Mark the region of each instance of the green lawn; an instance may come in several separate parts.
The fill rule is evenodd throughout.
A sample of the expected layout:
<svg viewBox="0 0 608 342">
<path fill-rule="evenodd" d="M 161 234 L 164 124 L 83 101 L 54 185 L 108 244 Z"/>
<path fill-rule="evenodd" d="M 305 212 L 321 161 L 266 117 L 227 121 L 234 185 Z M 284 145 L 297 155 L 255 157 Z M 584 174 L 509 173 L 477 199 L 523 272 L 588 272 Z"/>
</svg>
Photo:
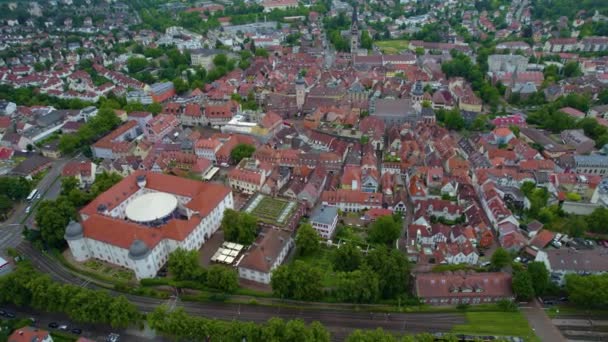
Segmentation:
<svg viewBox="0 0 608 342">
<path fill-rule="evenodd" d="M 466 312 L 465 315 L 467 320 L 467 324 L 457 325 L 452 329 L 452 333 L 478 335 L 492 335 L 513 336 L 522 337 L 526 341 L 530 341 L 535 342 L 540 341 L 535 335 L 522 312 Z"/>
<path fill-rule="evenodd" d="M 378 41 L 374 43 L 375 45 L 379 47 L 381 51 L 385 54 L 397 54 L 404 50 L 408 48 L 409 42 L 406 40 L 387 40 L 383 41 Z"/>
<path fill-rule="evenodd" d="M 322 272 L 322 285 L 325 287 L 334 287 L 336 284 L 336 278 L 331 259 L 332 250 L 323 246 L 320 251 L 314 255 L 304 257 L 298 256 L 293 260 L 298 260 L 303 261 L 317 268 Z"/>
</svg>

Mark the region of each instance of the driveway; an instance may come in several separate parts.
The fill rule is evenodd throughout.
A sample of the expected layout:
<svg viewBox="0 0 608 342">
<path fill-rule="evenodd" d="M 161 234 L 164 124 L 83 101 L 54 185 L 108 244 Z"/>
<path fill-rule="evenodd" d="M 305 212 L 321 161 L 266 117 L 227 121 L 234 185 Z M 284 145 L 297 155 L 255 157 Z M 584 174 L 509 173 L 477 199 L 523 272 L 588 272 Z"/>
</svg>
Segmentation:
<svg viewBox="0 0 608 342">
<path fill-rule="evenodd" d="M 558 329 L 553 324 L 538 301 L 535 299 L 526 307 L 522 307 L 522 310 L 532 328 L 541 341 L 546 342 L 565 342 L 566 340 Z"/>
</svg>

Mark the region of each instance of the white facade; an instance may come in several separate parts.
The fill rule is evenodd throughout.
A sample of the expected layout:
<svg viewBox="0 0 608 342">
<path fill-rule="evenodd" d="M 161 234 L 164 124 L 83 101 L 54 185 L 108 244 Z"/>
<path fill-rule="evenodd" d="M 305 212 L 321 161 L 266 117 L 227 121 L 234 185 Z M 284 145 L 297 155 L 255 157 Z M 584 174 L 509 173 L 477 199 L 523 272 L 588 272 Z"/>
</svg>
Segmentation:
<svg viewBox="0 0 608 342">
<path fill-rule="evenodd" d="M 155 277 L 158 271 L 167 261 L 170 254 L 178 248 L 189 250 L 198 250 L 210 236 L 218 230 L 225 210 L 233 208 L 233 197 L 231 191 L 208 215 L 202 218 L 200 223 L 196 227 L 183 241 L 178 241 L 167 238 L 163 239 L 155 246 L 151 246 L 151 251 L 143 258 L 135 260 L 129 254 L 129 249 L 87 237 L 82 237 L 78 239 L 67 239 L 70 250 L 76 261 L 82 262 L 92 258 L 118 265 L 132 270 L 138 279 L 150 278 Z M 123 216 L 126 205 L 139 195 L 149 189 L 142 189 L 107 214 L 114 217 Z M 185 199 L 180 196 L 176 196 L 180 202 Z M 151 227 L 149 229 L 160 229 Z"/>
<path fill-rule="evenodd" d="M 289 238 L 276 258 L 270 267 L 268 272 L 240 266 L 238 267 L 239 277 L 248 280 L 265 284 L 270 284 L 272 273 L 275 269 L 281 265 L 291 249 L 294 245 L 294 240 L 291 238 Z"/>
</svg>

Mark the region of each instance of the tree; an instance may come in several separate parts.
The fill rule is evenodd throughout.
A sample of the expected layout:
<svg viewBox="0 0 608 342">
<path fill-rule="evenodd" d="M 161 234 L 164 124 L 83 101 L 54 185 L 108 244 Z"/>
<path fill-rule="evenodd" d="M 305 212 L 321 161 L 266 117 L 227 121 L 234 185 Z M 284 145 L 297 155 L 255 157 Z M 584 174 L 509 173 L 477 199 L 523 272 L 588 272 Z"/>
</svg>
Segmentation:
<svg viewBox="0 0 608 342">
<path fill-rule="evenodd" d="M 357 329 L 347 337 L 346 341 L 349 342 L 397 342 L 397 339 L 392 333 L 386 332 L 381 328 L 377 328 L 376 330 L 361 330 Z"/>
<path fill-rule="evenodd" d="M 218 55 L 214 56 L 213 61 L 214 66 L 218 67 L 219 66 L 226 66 L 226 65 L 228 61 L 228 57 L 224 54 L 216 54 Z"/>
<path fill-rule="evenodd" d="M 579 63 L 574 61 L 571 61 L 565 64 L 563 72 L 566 78 L 582 76 L 582 72 L 580 68 Z"/>
<path fill-rule="evenodd" d="M 379 285 L 379 276 L 368 267 L 363 267 L 362 269 L 349 272 L 345 272 L 339 273 L 337 277 L 338 279 L 334 292 L 335 298 L 342 302 L 359 303 L 375 303 L 379 297 L 380 292 Z"/>
<path fill-rule="evenodd" d="M 500 247 L 492 254 L 491 261 L 491 268 L 498 271 L 499 270 L 510 264 L 511 260 L 511 256 L 510 255 L 506 250 L 501 247 Z"/>
<path fill-rule="evenodd" d="M 608 233 L 608 225 L 605 223 L 608 222 L 608 209 L 604 208 L 605 207 L 601 207 L 594 210 L 590 215 L 586 216 L 586 220 L 590 231 L 595 233 L 604 234 Z"/>
<path fill-rule="evenodd" d="M 0 216 L 3 220 L 7 218 L 8 213 L 12 210 L 13 206 L 13 201 L 7 196 L 3 194 L 0 194 Z"/>
<path fill-rule="evenodd" d="M 568 234 L 573 237 L 582 237 L 589 229 L 588 223 L 583 216 L 577 215 L 569 215 L 564 221 L 563 227 L 566 229 Z"/>
<path fill-rule="evenodd" d="M 235 146 L 232 150 L 230 154 L 231 158 L 234 163 L 238 163 L 244 158 L 250 158 L 253 154 L 255 152 L 255 148 L 253 145 L 241 143 Z"/>
<path fill-rule="evenodd" d="M 361 44 L 361 48 L 369 50 L 373 49 L 372 48 L 372 43 L 373 41 L 367 30 L 363 30 L 361 34 L 361 41 L 360 39 Z"/>
<path fill-rule="evenodd" d="M 369 238 L 370 242 L 384 244 L 390 244 L 394 242 L 400 236 L 401 230 L 401 224 L 395 221 L 393 217 L 388 215 L 386 216 L 381 216 L 373 223 L 369 233 Z"/>
<path fill-rule="evenodd" d="M 223 266 L 217 265 L 212 265 L 207 271 L 206 280 L 206 284 L 210 287 L 220 290 L 227 293 L 231 293 L 237 290 L 238 286 L 238 276 L 235 270 L 227 268 Z"/>
<path fill-rule="evenodd" d="M 127 68 L 130 74 L 134 74 L 140 72 L 146 68 L 148 67 L 148 62 L 145 58 L 137 57 L 132 57 L 127 60 Z"/>
<path fill-rule="evenodd" d="M 0 194 L 4 194 L 6 196 L 10 199 L 15 201 L 19 201 L 25 199 L 29 195 L 32 186 L 30 182 L 26 179 L 22 177 L 16 177 L 4 176 L 0 178 Z"/>
<path fill-rule="evenodd" d="M 174 88 L 176 93 L 178 94 L 182 94 L 189 90 L 189 86 L 187 82 L 185 81 L 180 77 L 176 77 L 172 82 L 173 82 Z"/>
<path fill-rule="evenodd" d="M 57 200 L 53 201 L 46 200 L 41 202 L 38 207 L 35 218 L 38 227 L 40 231 L 42 241 L 47 247 L 61 249 L 65 244 L 64 236 L 66 227 L 71 220 L 76 220 L 76 210 L 70 201 L 64 196 L 60 196 Z"/>
<path fill-rule="evenodd" d="M 225 210 L 221 225 L 221 227 L 224 232 L 224 236 L 226 240 L 247 245 L 251 244 L 255 239 L 257 228 L 257 219 L 249 213 L 235 211 L 235 210 L 229 209 Z"/>
<path fill-rule="evenodd" d="M 297 260 L 291 264 L 279 266 L 272 274 L 271 283 L 272 288 L 275 295 L 282 298 L 289 298 L 299 300 L 319 300 L 322 294 L 321 271 L 302 261 Z"/>
<path fill-rule="evenodd" d="M 60 194 L 63 195 L 67 196 L 72 190 L 77 189 L 78 189 L 79 184 L 77 179 L 75 178 L 77 177 L 63 177 L 61 180 L 61 190 Z"/>
<path fill-rule="evenodd" d="M 335 271 L 350 272 L 359 269 L 364 262 L 363 255 L 359 247 L 352 243 L 348 242 L 341 244 L 336 250 L 335 248 L 332 258 Z"/>
<path fill-rule="evenodd" d="M 297 232 L 295 241 L 298 255 L 303 256 L 313 255 L 320 250 L 320 238 L 316 230 L 309 224 L 302 224 L 299 228 Z"/>
<path fill-rule="evenodd" d="M 105 171 L 99 175 L 97 175 L 95 181 L 91 187 L 90 191 L 93 198 L 97 197 L 102 193 L 106 191 L 116 184 L 122 180 L 122 176 L 117 173 L 109 173 Z"/>
<path fill-rule="evenodd" d="M 108 314 L 110 321 L 110 325 L 115 328 L 126 328 L 133 322 L 139 321 L 140 314 L 136 308 L 127 300 L 125 296 L 119 295 L 121 296 L 114 297 L 114 299 L 111 303 L 108 308 Z"/>
<path fill-rule="evenodd" d="M 449 111 L 448 111 L 445 116 L 444 121 L 446 128 L 453 130 L 460 130 L 464 128 L 465 124 L 464 118 L 462 116 L 458 110 L 459 109 L 454 109 Z"/>
<path fill-rule="evenodd" d="M 590 308 L 602 308 L 608 306 L 608 274 L 588 275 L 584 276 L 575 274 L 568 274 L 566 277 L 566 288 L 570 302 L 578 306 L 589 309 Z"/>
<path fill-rule="evenodd" d="M 530 275 L 531 280 L 534 290 L 535 295 L 543 295 L 549 285 L 549 273 L 544 263 L 542 262 L 531 262 L 527 265 L 528 269 L 527 271 Z"/>
<path fill-rule="evenodd" d="M 177 280 L 183 281 L 184 280 L 196 280 L 200 278 L 201 274 L 201 270 L 198 259 L 198 253 L 196 250 L 188 251 L 182 248 L 178 248 L 169 255 L 168 264 L 168 269 L 172 276 Z"/>
<path fill-rule="evenodd" d="M 514 292 L 518 299 L 524 300 L 528 300 L 534 297 L 534 290 L 532 282 L 532 278 L 528 272 L 524 270 L 520 271 L 514 272 L 512 283 L 513 292 Z"/>
<path fill-rule="evenodd" d="M 376 274 L 380 275 L 379 282 L 379 286 L 381 297 L 385 299 L 392 299 L 404 294 L 408 291 L 411 279 L 410 276 L 411 265 L 406 256 L 398 250 L 390 249 L 384 246 L 380 246 L 370 251 L 366 259 L 366 262 Z"/>
</svg>

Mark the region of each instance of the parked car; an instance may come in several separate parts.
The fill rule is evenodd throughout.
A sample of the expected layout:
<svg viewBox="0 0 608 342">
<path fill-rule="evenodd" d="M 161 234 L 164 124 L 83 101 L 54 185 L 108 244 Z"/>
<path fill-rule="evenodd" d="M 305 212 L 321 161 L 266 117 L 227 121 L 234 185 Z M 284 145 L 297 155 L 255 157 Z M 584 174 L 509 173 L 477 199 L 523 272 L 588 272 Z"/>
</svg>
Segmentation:
<svg viewBox="0 0 608 342">
<path fill-rule="evenodd" d="M 82 332 L 82 330 L 78 328 L 75 328 L 71 329 L 71 332 L 74 334 L 80 335 Z"/>
<path fill-rule="evenodd" d="M 25 213 L 28 214 L 29 214 L 31 210 L 31 206 L 29 206 L 25 209 Z"/>
<path fill-rule="evenodd" d="M 2 309 L 0 309 L 0 316 L 5 316 L 6 315 L 6 311 Z"/>
<path fill-rule="evenodd" d="M 120 340 L 120 335 L 115 333 L 111 333 L 107 336 L 106 341 L 109 342 L 119 342 Z"/>
<path fill-rule="evenodd" d="M 6 311 L 5 317 L 6 316 L 8 318 L 15 318 L 16 316 L 16 314 L 15 313 L 10 311 Z"/>
<path fill-rule="evenodd" d="M 52 322 L 48 324 L 48 327 L 51 329 L 57 329 L 59 327 L 58 323 L 54 322 Z"/>
<path fill-rule="evenodd" d="M 69 330 L 69 326 L 64 324 L 65 325 L 60 325 L 58 328 L 58 330 L 64 331 L 68 331 Z"/>
</svg>

